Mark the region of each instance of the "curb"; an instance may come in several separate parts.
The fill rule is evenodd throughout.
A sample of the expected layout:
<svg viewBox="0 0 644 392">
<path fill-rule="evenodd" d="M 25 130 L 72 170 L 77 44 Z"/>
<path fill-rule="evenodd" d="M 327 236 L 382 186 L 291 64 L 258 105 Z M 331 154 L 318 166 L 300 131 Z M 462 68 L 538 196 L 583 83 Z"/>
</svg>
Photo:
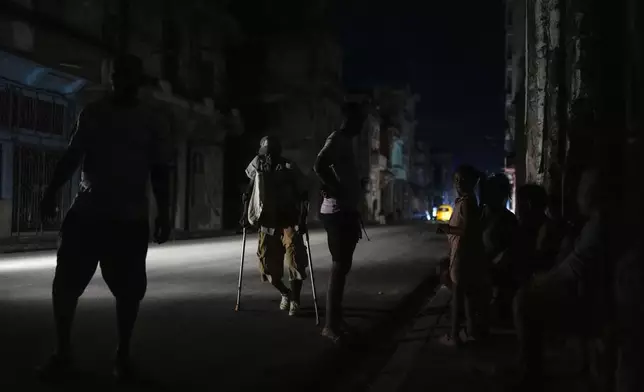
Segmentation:
<svg viewBox="0 0 644 392">
<path fill-rule="evenodd" d="M 363 390 L 369 380 L 373 379 L 380 369 L 382 364 L 386 362 L 392 352 L 391 340 L 418 310 L 427 298 L 432 295 L 434 289 L 438 283 L 439 277 L 435 271 L 431 271 L 423 281 L 413 290 L 402 298 L 398 304 L 385 316 L 363 333 L 359 340 L 349 346 L 330 350 L 312 363 L 307 365 L 315 372 L 305 372 L 304 378 L 298 385 L 306 390 L 324 392 L 332 391 L 337 392 L 353 392 Z"/>
<path fill-rule="evenodd" d="M 399 344 L 387 363 L 366 389 L 370 392 L 386 392 L 399 391 L 404 386 L 415 363 L 423 348 L 429 341 L 444 315 L 451 298 L 451 294 L 448 288 L 440 286 L 433 297 L 422 308 L 399 339 Z"/>
</svg>

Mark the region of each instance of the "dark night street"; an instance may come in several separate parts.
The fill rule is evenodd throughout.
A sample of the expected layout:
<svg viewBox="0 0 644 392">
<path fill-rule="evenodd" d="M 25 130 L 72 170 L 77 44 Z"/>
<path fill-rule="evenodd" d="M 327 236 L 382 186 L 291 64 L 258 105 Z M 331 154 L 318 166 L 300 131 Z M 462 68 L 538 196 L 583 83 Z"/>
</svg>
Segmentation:
<svg viewBox="0 0 644 392">
<path fill-rule="evenodd" d="M 443 2 L 350 0 L 0 0 L 0 391 L 165 392 L 644 392 L 644 268 L 641 235 L 644 114 L 644 0 L 589 1 L 513 0 Z M 307 273 L 298 231 L 309 229 L 313 269 Z M 240 256 L 245 254 L 241 308 L 237 308 Z M 100 260 L 106 269 L 92 274 L 93 263 Z M 311 271 L 317 287 L 317 309 L 313 297 Z"/>
<path fill-rule="evenodd" d="M 248 241 L 242 306 L 243 312 L 234 313 L 240 250 L 240 237 L 183 242 L 151 249 L 148 258 L 149 287 L 136 330 L 134 348 L 136 361 L 149 379 L 150 390 L 194 390 L 241 391 L 275 387 L 288 388 L 289 380 L 317 370 L 310 367 L 332 347 L 321 337 L 314 323 L 309 281 L 302 294 L 305 316 L 294 319 L 277 309 L 279 297 L 271 286 L 260 283 L 255 256 L 256 237 L 252 235 Z M 370 328 L 436 269 L 437 260 L 446 250 L 444 239 L 433 233 L 431 224 L 368 229 L 371 242 L 364 240 L 359 244 L 346 295 L 346 311 L 350 323 L 360 329 Z M 0 296 L 2 300 L 0 318 L 0 337 L 4 350 L 0 391 L 49 390 L 34 380 L 32 371 L 52 350 L 54 332 L 50 304 L 50 294 L 54 260 L 53 253 L 30 253 L 4 258 L 0 264 Z M 78 386 L 92 391 L 109 382 L 110 362 L 116 342 L 115 319 L 112 299 L 98 272 L 80 303 L 74 336 L 77 359 L 83 375 Z M 323 309 L 330 260 L 324 234 L 315 230 L 310 236 L 320 308 Z"/>
</svg>

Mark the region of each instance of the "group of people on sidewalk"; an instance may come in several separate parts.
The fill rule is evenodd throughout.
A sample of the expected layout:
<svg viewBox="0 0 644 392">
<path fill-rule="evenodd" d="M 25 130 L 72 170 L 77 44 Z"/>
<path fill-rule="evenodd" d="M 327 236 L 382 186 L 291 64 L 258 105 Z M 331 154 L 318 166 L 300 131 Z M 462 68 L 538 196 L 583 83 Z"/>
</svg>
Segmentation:
<svg viewBox="0 0 644 392">
<path fill-rule="evenodd" d="M 556 217 L 544 187 L 534 184 L 523 185 L 516 192 L 516 215 L 505 208 L 511 193 L 510 183 L 503 173 L 484 178 L 472 166 L 462 166 L 455 172 L 454 183 L 458 196 L 450 222 L 439 226 L 438 232 L 447 234 L 450 246 L 449 260 L 444 261 L 443 280 L 452 290 L 451 331 L 440 339 L 441 344 L 453 347 L 484 340 L 495 323 L 516 328 L 519 347 L 520 380 L 511 382 L 510 390 L 523 391 L 544 390 L 544 347 L 552 337 L 578 336 L 584 338 L 610 335 L 609 339 L 617 337 L 619 364 L 617 374 L 619 392 L 644 390 L 642 374 L 634 369 L 644 370 L 642 359 L 641 329 L 636 333 L 635 326 L 642 326 L 643 307 L 634 293 L 642 293 L 641 244 L 632 233 L 635 218 L 622 216 L 626 211 L 615 212 L 615 204 L 620 200 L 630 200 L 631 212 L 641 217 L 641 211 L 633 203 L 639 204 L 629 191 L 619 195 L 615 187 L 615 172 L 608 172 L 602 167 L 586 167 L 577 186 L 576 217 L 572 222 L 564 222 Z M 462 328 L 463 317 L 467 321 Z"/>
<path fill-rule="evenodd" d="M 131 55 L 122 55 L 113 61 L 112 93 L 101 100 L 87 105 L 80 114 L 68 148 L 58 164 L 41 202 L 42 220 L 49 219 L 57 213 L 57 192 L 81 167 L 81 181 L 78 193 L 65 217 L 61 230 L 52 294 L 57 338 L 56 350 L 39 374 L 46 380 L 57 380 L 68 377 L 73 364 L 71 333 L 77 303 L 100 264 L 103 277 L 116 300 L 119 340 L 114 366 L 114 377 L 126 381 L 135 376 L 130 358 L 130 344 L 133 330 L 147 286 L 146 261 L 149 238 L 147 184 L 151 181 L 157 209 L 153 238 L 159 245 L 167 241 L 171 230 L 170 209 L 170 168 L 174 150 L 168 125 L 158 113 L 138 97 L 144 78 L 141 59 Z M 244 197 L 243 227 L 254 224 L 259 227 L 258 259 L 262 279 L 271 283 L 281 294 L 280 308 L 294 315 L 298 314 L 302 284 L 306 277 L 307 255 L 302 236 L 306 233 L 309 188 L 295 164 L 282 156 L 280 142 L 272 136 L 261 139 L 259 152 L 245 170 L 250 181 Z M 323 197 L 320 213 L 328 236 L 328 246 L 333 260 L 327 297 L 326 318 L 322 335 L 337 343 L 349 332 L 342 313 L 343 294 L 347 275 L 351 269 L 355 247 L 361 237 L 361 220 L 357 210 L 363 191 L 353 155 L 353 138 L 361 132 L 366 115 L 361 104 L 346 104 L 342 126 L 330 135 L 318 155 L 313 169 L 319 178 Z M 282 282 L 285 258 L 291 287 Z"/>
</svg>

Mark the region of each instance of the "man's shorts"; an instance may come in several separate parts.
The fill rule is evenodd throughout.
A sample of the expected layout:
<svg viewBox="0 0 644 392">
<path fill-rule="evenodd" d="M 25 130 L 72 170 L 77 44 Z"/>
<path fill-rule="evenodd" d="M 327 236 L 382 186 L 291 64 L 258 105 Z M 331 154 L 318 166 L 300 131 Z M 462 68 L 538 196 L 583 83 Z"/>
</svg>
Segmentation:
<svg viewBox="0 0 644 392">
<path fill-rule="evenodd" d="M 287 228 L 282 231 L 278 230 L 272 235 L 260 231 L 259 236 L 257 256 L 259 260 L 259 265 L 262 281 L 267 281 L 271 282 L 275 279 L 282 279 L 284 272 L 284 264 L 287 265 L 289 280 L 303 280 L 307 278 L 306 271 L 308 260 L 307 250 L 303 240 L 303 236 L 297 232 L 292 228 Z"/>
<path fill-rule="evenodd" d="M 81 296 L 94 275 L 98 265 L 100 264 L 102 275 L 111 292 L 117 299 L 140 300 L 144 297 L 147 286 L 146 261 L 149 238 L 149 226 L 147 221 L 118 221 L 91 217 L 71 211 L 65 217 L 61 230 L 53 288 L 54 294 L 77 298 Z"/>
<path fill-rule="evenodd" d="M 323 222 L 327 235 L 328 247 L 332 257 L 333 262 L 338 262 L 347 264 L 351 264 L 356 246 L 362 236 L 362 228 L 359 214 L 356 212 L 348 212 L 340 211 L 332 214 L 321 214 L 321 218 Z"/>
</svg>

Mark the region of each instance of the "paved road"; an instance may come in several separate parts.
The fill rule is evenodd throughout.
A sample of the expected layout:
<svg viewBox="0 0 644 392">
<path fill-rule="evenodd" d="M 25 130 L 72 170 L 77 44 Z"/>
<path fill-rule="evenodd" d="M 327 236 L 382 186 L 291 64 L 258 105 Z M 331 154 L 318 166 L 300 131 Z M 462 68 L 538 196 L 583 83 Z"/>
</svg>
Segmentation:
<svg viewBox="0 0 644 392">
<path fill-rule="evenodd" d="M 316 360 L 334 349 L 321 337 L 314 323 L 309 281 L 302 294 L 305 315 L 292 319 L 278 309 L 279 297 L 271 287 L 260 282 L 255 257 L 256 236 L 250 236 L 246 250 L 247 260 L 243 293 L 243 311 L 235 314 L 234 309 L 241 240 L 228 238 L 183 242 L 151 249 L 148 258 L 149 280 L 148 294 L 143 304 L 133 347 L 135 357 L 148 377 L 147 388 L 123 390 L 218 391 L 239 391 L 267 389 L 290 389 L 289 381 L 316 370 L 313 366 Z M 51 252 L 4 256 L 0 261 L 0 346 L 3 354 L 0 358 L 0 391 L 46 390 L 33 379 L 32 369 L 51 353 L 53 338 L 49 291 L 55 261 Z M 370 228 L 371 243 L 364 240 L 358 245 L 355 262 L 345 297 L 348 321 L 359 328 L 368 328 L 381 319 L 431 272 L 445 251 L 444 240 L 433 233 L 428 225 Z M 108 390 L 110 364 L 116 340 L 113 301 L 98 273 L 80 302 L 74 335 L 77 358 L 84 373 L 81 383 L 84 390 Z M 330 260 L 323 232 L 315 231 L 310 236 L 318 290 L 319 304 L 323 311 Z"/>
</svg>

